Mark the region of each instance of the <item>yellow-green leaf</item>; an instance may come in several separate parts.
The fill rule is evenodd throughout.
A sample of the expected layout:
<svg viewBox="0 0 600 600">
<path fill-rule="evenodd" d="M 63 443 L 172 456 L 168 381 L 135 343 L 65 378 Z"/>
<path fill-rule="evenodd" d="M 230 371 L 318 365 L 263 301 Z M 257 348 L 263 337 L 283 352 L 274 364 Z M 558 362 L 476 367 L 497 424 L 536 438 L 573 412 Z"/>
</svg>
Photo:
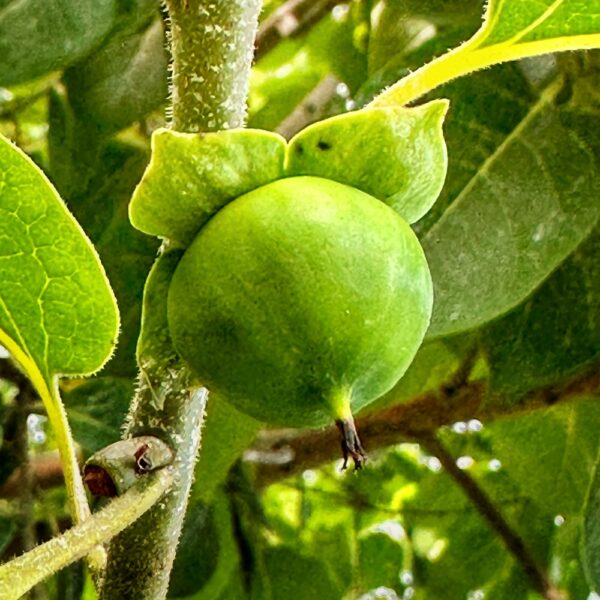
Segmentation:
<svg viewBox="0 0 600 600">
<path fill-rule="evenodd" d="M 28 374 L 45 404 L 65 463 L 65 473 L 73 498 L 76 517 L 86 517 L 87 507 L 77 469 L 70 433 L 58 391 L 57 381 L 60 375 L 80 375 L 92 373 L 100 368 L 112 353 L 118 333 L 119 319 L 115 300 L 95 250 L 50 183 L 34 162 L 9 141 L 0 136 L 0 343 L 5 346 Z"/>
<path fill-rule="evenodd" d="M 600 0 L 489 0 L 482 27 L 469 41 L 410 74 L 388 89 L 372 102 L 372 106 L 405 105 L 437 87 L 457 77 L 495 64 L 548 53 L 571 50 L 596 48 L 600 47 Z"/>
</svg>

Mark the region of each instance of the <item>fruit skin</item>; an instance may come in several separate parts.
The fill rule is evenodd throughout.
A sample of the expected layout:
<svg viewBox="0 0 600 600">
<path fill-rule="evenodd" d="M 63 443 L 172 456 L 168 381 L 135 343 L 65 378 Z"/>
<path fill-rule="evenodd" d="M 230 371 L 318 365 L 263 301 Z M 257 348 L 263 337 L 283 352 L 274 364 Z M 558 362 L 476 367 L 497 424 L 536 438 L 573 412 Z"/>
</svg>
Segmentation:
<svg viewBox="0 0 600 600">
<path fill-rule="evenodd" d="M 432 285 L 427 263 L 419 242 L 406 222 L 382 202 L 356 189 L 325 179 L 301 176 L 282 179 L 241 196 L 224 207 L 199 232 L 176 268 L 168 295 L 168 322 L 174 346 L 201 382 L 246 413 L 262 421 L 285 426 L 317 426 L 335 419 L 351 419 L 350 410 L 358 411 L 390 389 L 408 368 L 427 330 L 432 308 Z"/>
</svg>

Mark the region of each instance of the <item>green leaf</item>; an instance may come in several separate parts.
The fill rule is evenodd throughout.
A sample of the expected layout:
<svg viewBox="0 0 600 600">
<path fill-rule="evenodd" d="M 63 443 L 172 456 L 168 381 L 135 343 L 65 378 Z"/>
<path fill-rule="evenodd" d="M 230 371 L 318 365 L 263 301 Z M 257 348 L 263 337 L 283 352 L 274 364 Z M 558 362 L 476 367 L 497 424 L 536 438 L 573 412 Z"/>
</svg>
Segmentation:
<svg viewBox="0 0 600 600">
<path fill-rule="evenodd" d="M 525 416 L 521 415 L 498 421 L 489 427 L 493 438 L 492 451 L 511 478 L 521 489 L 521 493 L 537 506 L 538 510 L 550 519 L 559 514 L 567 519 L 580 517 L 589 489 L 600 442 L 600 430 L 597 426 L 598 398 L 591 398 L 557 406 L 545 411 L 539 411 Z"/>
<path fill-rule="evenodd" d="M 600 235 L 599 228 L 584 242 L 536 292 L 534 296 L 503 318 L 492 323 L 485 331 L 484 341 L 490 364 L 492 389 L 499 393 L 520 394 L 544 385 L 556 382 L 594 360 L 600 353 Z"/>
<path fill-rule="evenodd" d="M 218 487 L 225 479 L 234 462 L 240 457 L 256 436 L 259 430 L 263 427 L 262 423 L 238 411 L 224 399 L 211 393 L 207 407 L 202 434 L 202 450 L 196 464 L 192 496 L 207 503 L 211 502 Z"/>
<path fill-rule="evenodd" d="M 143 377 L 146 369 L 153 370 L 157 365 L 158 360 L 162 361 L 161 369 L 176 359 L 176 354 L 171 341 L 167 316 L 167 298 L 170 282 L 176 267 L 183 253 L 178 250 L 162 253 L 156 260 L 148 276 L 144 289 L 141 330 L 137 346 L 137 361 Z M 150 384 L 160 385 L 160 378 L 151 380 Z M 163 396 L 158 402 L 162 405 Z"/>
<path fill-rule="evenodd" d="M 187 510 L 175 561 L 170 579 L 168 596 L 177 598 L 191 595 L 203 588 L 214 575 L 220 555 L 220 546 L 213 508 L 199 502 L 190 506 Z"/>
<path fill-rule="evenodd" d="M 65 75 L 70 100 L 78 119 L 93 122 L 106 133 L 120 129 L 141 118 L 164 102 L 167 96 L 167 67 L 168 63 L 162 23 L 156 19 L 148 28 L 136 32 L 121 31 L 112 36 L 100 51 L 94 53 L 71 69 Z"/>
<path fill-rule="evenodd" d="M 285 545 L 266 549 L 264 557 L 266 569 L 266 575 L 268 582 L 265 586 L 270 592 L 269 596 L 263 600 L 287 600 L 291 598 L 299 600 L 311 600 L 317 598 L 341 598 L 344 592 L 336 586 L 322 564 L 317 558 L 304 556 L 292 548 Z"/>
<path fill-rule="evenodd" d="M 234 518 L 231 512 L 229 498 L 221 490 L 210 506 L 201 501 L 192 501 L 185 517 L 181 538 L 171 576 L 168 597 L 185 598 L 196 600 L 213 600 L 221 597 L 233 578 L 240 575 L 240 557 L 234 530 Z M 230 596 L 224 595 L 224 599 L 230 600 Z"/>
<path fill-rule="evenodd" d="M 130 144 L 111 142 L 104 149 L 95 168 L 95 172 L 85 192 L 72 198 L 69 203 L 80 223 L 94 244 L 110 280 L 121 311 L 121 333 L 116 351 L 102 373 L 133 378 L 137 372 L 135 356 L 140 327 L 140 318 L 144 284 L 156 256 L 158 241 L 137 231 L 129 222 L 128 207 L 131 196 L 147 165 L 149 156 L 146 150 Z M 102 206 L 102 210 L 97 210 L 97 206 Z"/>
<path fill-rule="evenodd" d="M 593 35 L 600 33 L 600 2 L 593 0 L 523 0 L 517 2 L 507 0 L 494 0 L 489 3 L 485 19 L 486 21 L 478 39 L 478 47 L 483 48 L 498 45 L 513 46 L 559 38 Z"/>
<path fill-rule="evenodd" d="M 201 226 L 226 203 L 243 194 L 277 179 L 282 175 L 286 140 L 276 134 L 255 130 L 235 130 L 204 134 L 187 134 L 163 129 L 155 132 L 152 138 L 152 156 L 150 164 L 132 199 L 130 207 L 130 217 L 134 226 L 143 232 L 167 238 L 181 247 L 187 247 Z"/>
<path fill-rule="evenodd" d="M 365 591 L 383 586 L 393 589 L 398 586 L 400 573 L 403 565 L 403 552 L 402 537 L 391 535 L 383 528 L 375 526 L 360 532 L 358 539 L 358 550 L 361 591 Z M 404 531 L 400 525 L 398 529 L 404 536 Z"/>
<path fill-rule="evenodd" d="M 13 0 L 0 6 L 0 86 L 9 86 L 29 80 L 56 69 L 61 69 L 77 61 L 98 45 L 113 25 L 117 12 L 117 0 L 84 0 L 76 1 L 54 0 Z"/>
<path fill-rule="evenodd" d="M 87 452 L 92 453 L 119 440 L 121 428 L 134 393 L 134 385 L 130 379 L 111 377 L 99 377 L 87 381 L 62 395 L 74 438 Z"/>
<path fill-rule="evenodd" d="M 118 331 L 118 316 L 115 301 L 95 251 L 47 179 L 28 157 L 4 138 L 0 138 L 0 211 L 3 215 L 0 221 L 0 279 L 2 286 L 0 297 L 0 325 L 5 345 L 24 366 L 30 365 L 49 386 L 54 375 L 79 375 L 92 373 L 100 368 L 111 354 Z"/>
<path fill-rule="evenodd" d="M 599 77 L 593 73 L 574 82 L 571 99 L 564 102 L 562 78 L 552 81 L 519 123 L 481 166 L 441 218 L 421 240 L 431 269 L 436 300 L 428 337 L 452 334 L 478 326 L 506 312 L 521 302 L 572 253 L 591 232 L 600 216 L 600 204 L 595 201 L 600 167 L 600 149 L 597 135 L 589 125 L 590 115 L 597 114 L 599 108 L 588 92 Z"/>
<path fill-rule="evenodd" d="M 415 224 L 416 233 L 421 239 L 441 217 L 472 179 L 476 178 L 491 157 L 525 118 L 539 98 L 536 92 L 537 86 L 531 84 L 538 80 L 542 85 L 554 71 L 548 72 L 548 62 L 544 59 L 533 59 L 530 63 L 532 77 L 528 77 L 520 64 L 509 63 L 490 70 L 483 71 L 444 86 L 436 92 L 450 99 L 450 109 L 444 123 L 444 135 L 448 150 L 448 171 L 444 187 L 437 201 L 425 217 Z"/>
<path fill-rule="evenodd" d="M 442 132 L 442 125 L 448 106 L 444 100 L 437 100 L 416 108 L 369 109 L 334 117 L 310 126 L 298 134 L 290 141 L 286 171 L 289 175 L 312 175 L 331 179 L 357 188 L 381 200 L 393 208 L 409 223 L 416 221 L 426 213 L 435 201 L 443 185 L 447 166 L 446 148 Z"/>
<path fill-rule="evenodd" d="M 6 547 L 10 542 L 17 530 L 17 525 L 13 519 L 4 516 L 0 516 L 0 552 L 3 552 Z"/>
<path fill-rule="evenodd" d="M 117 338 L 119 321 L 115 300 L 96 253 L 87 238 L 47 179 L 28 157 L 4 138 L 0 136 L 0 341 L 27 372 L 44 403 L 56 435 L 77 519 L 86 517 L 87 506 L 68 426 L 57 388 L 58 376 L 89 374 L 99 369 L 110 356 Z"/>
<path fill-rule="evenodd" d="M 372 102 L 373 106 L 405 105 L 448 81 L 474 71 L 499 63 L 553 52 L 600 47 L 600 0 L 489 0 L 481 29 L 467 42 L 415 71 L 387 90 Z"/>
<path fill-rule="evenodd" d="M 582 546 L 582 555 L 586 570 L 586 575 L 590 585 L 596 590 L 600 590 L 600 452 L 595 462 L 592 480 L 586 502 L 584 517 L 584 522 Z"/>
</svg>

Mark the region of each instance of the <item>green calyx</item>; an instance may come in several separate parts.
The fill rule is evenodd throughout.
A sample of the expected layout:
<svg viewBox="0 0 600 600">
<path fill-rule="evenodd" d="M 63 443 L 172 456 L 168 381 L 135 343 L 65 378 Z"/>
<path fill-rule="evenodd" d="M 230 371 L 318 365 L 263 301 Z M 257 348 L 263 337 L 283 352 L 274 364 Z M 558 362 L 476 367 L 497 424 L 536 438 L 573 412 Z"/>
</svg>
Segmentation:
<svg viewBox="0 0 600 600">
<path fill-rule="evenodd" d="M 186 248 L 209 219 L 230 202 L 246 193 L 284 177 L 302 175 L 321 177 L 349 185 L 373 196 L 393 208 L 409 223 L 421 218 L 432 206 L 440 192 L 446 175 L 447 158 L 442 126 L 449 103 L 445 100 L 436 100 L 414 108 L 396 107 L 370 108 L 334 117 L 311 125 L 299 133 L 288 143 L 278 134 L 260 130 L 240 129 L 201 134 L 188 134 L 162 129 L 155 132 L 152 139 L 152 159 L 133 196 L 130 206 L 130 220 L 142 232 L 168 239 L 172 247 Z"/>
</svg>

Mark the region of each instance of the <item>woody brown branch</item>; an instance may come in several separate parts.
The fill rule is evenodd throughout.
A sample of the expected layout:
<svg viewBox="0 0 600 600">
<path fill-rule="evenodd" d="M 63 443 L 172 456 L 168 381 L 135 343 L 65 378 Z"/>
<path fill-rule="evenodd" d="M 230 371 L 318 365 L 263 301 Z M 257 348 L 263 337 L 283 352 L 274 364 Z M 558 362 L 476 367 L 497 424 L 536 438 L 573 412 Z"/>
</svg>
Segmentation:
<svg viewBox="0 0 600 600">
<path fill-rule="evenodd" d="M 600 393 L 600 373 L 596 366 L 564 383 L 541 388 L 524 395 L 519 402 L 503 403 L 500 398 L 490 398 L 485 381 L 464 382 L 458 386 L 448 385 L 416 397 L 409 401 L 356 419 L 357 428 L 368 452 L 380 448 L 407 441 L 417 441 L 429 436 L 440 427 L 460 421 L 475 419 L 487 422 L 512 414 L 540 409 L 584 395 Z M 306 469 L 315 468 L 326 462 L 339 458 L 337 431 L 334 426 L 324 430 L 314 431 L 273 430 L 265 432 L 258 438 L 253 455 L 260 457 L 255 466 L 258 486 L 264 486 L 288 476 L 296 475 Z M 287 456 L 288 460 L 269 460 L 269 454 Z"/>
<path fill-rule="evenodd" d="M 518 404 L 504 405 L 488 398 L 486 383 L 482 381 L 468 382 L 453 381 L 437 390 L 425 393 L 407 402 L 356 419 L 357 427 L 368 451 L 407 441 L 417 441 L 442 426 L 471 419 L 477 419 L 487 422 L 512 414 L 545 408 L 559 402 L 566 402 L 581 396 L 600 393 L 600 373 L 596 367 L 582 373 L 563 384 L 544 387 L 525 395 Z M 267 430 L 261 434 L 253 448 L 252 456 L 257 457 L 256 472 L 258 485 L 263 486 L 339 458 L 338 431 L 333 427 L 317 431 L 279 430 Z M 31 463 L 37 487 L 43 489 L 62 484 L 62 471 L 58 454 L 35 457 Z M 20 485 L 20 473 L 18 468 L 0 489 L 0 498 L 15 497 Z M 0 360 L 0 369 L 7 375 L 4 362 Z"/>
</svg>

